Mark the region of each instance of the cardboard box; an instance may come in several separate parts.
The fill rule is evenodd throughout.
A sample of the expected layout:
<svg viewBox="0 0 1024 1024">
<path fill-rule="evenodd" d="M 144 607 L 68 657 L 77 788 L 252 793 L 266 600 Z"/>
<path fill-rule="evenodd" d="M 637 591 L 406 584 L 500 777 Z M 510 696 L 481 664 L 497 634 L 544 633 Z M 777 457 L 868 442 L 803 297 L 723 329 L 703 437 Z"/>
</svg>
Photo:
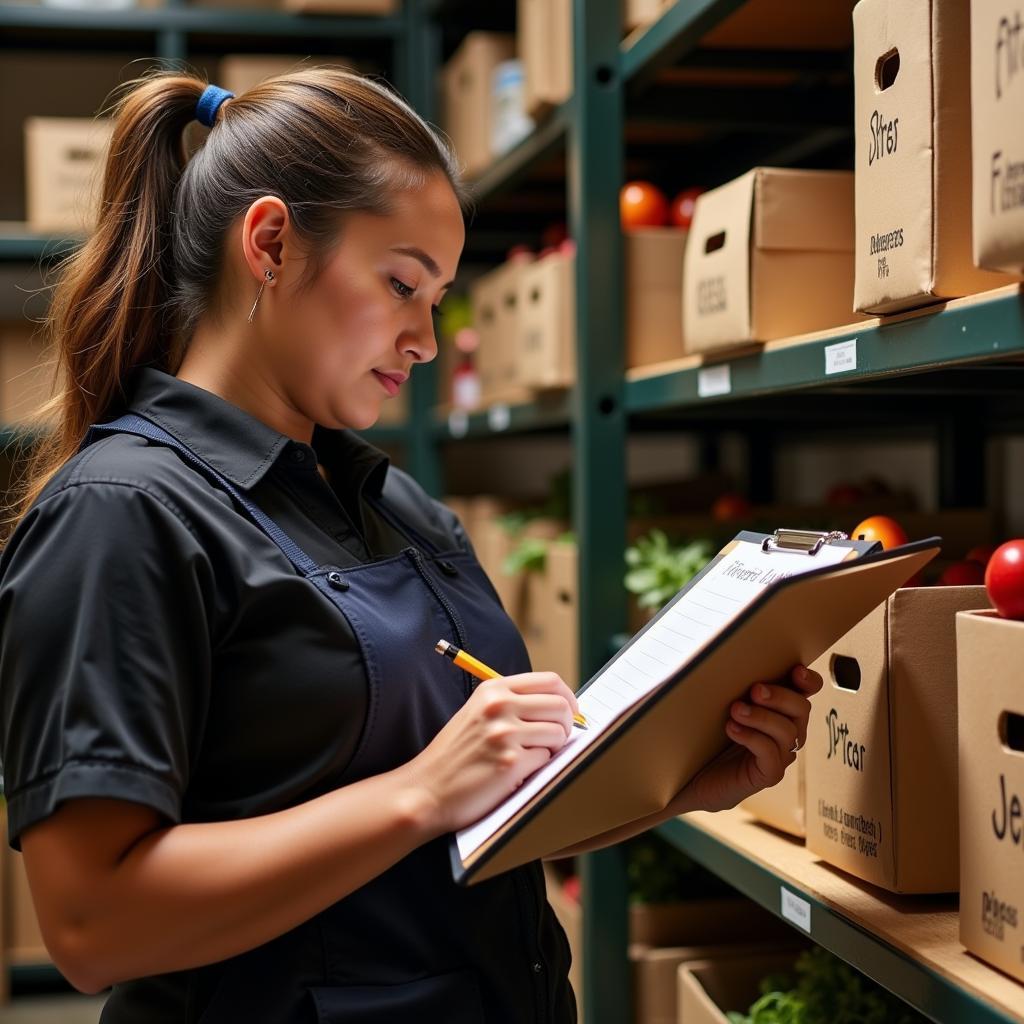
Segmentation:
<svg viewBox="0 0 1024 1024">
<path fill-rule="evenodd" d="M 648 228 L 624 232 L 626 287 L 626 368 L 652 364 L 680 357 L 684 354 L 682 297 L 684 257 L 688 232 L 675 228 Z"/>
<path fill-rule="evenodd" d="M 474 324 L 479 334 L 478 365 L 482 405 L 498 402 L 513 403 L 529 400 L 531 391 L 520 382 L 522 317 L 522 280 L 531 265 L 530 257 L 520 257 L 508 261 L 476 280 L 470 290 Z"/>
<path fill-rule="evenodd" d="M 792 936 L 792 929 L 781 919 L 743 898 L 722 897 L 709 899 L 693 899 L 661 904 L 632 904 L 629 913 L 629 940 L 632 947 L 720 946 L 734 943 L 738 937 L 755 936 L 758 941 L 782 941 Z"/>
<path fill-rule="evenodd" d="M 971 0 L 971 90 L 973 173 L 973 257 L 978 267 L 1020 273 L 1024 268 L 1024 77 L 1020 63 L 1024 6 L 1017 0 Z"/>
<path fill-rule="evenodd" d="M 861 0 L 854 9 L 856 164 L 856 310 L 889 313 L 1008 284 L 1013 278 L 980 271 L 973 266 L 971 234 L 970 25 L 968 0 L 932 0 L 910 4 L 900 0 Z"/>
<path fill-rule="evenodd" d="M 0 424 L 26 426 L 43 425 L 36 415 L 40 406 L 54 396 L 53 367 L 46 364 L 49 357 L 46 341 L 41 328 L 26 322 L 0 325 Z"/>
<path fill-rule="evenodd" d="M 585 681 L 580 678 L 579 651 L 578 548 L 574 542 L 556 541 L 549 546 L 546 569 L 547 584 L 545 594 L 547 603 L 544 615 L 549 635 L 547 648 L 548 662 L 544 667 L 559 674 L 574 691 Z"/>
<path fill-rule="evenodd" d="M 679 1021 L 689 1024 L 728 1024 L 727 1014 L 733 1011 L 745 1014 L 761 994 L 759 986 L 764 977 L 777 973 L 793 973 L 795 953 L 765 953 L 760 956 L 724 957 L 679 966 L 677 979 L 678 987 Z"/>
<path fill-rule="evenodd" d="M 517 0 L 517 52 L 524 65 L 525 79 L 525 110 L 533 118 L 541 117 L 548 111 L 566 101 L 573 93 L 573 55 L 572 0 Z"/>
<path fill-rule="evenodd" d="M 1020 682 L 1024 651 L 1024 622 L 1005 620 L 990 610 L 958 613 L 956 621 L 959 706 L 959 742 L 960 938 L 966 949 L 1024 982 L 1024 874 L 1019 870 L 1024 842 L 1020 809 L 1024 802 L 1024 694 Z"/>
<path fill-rule="evenodd" d="M 957 762 L 956 613 L 988 605 L 985 589 L 980 587 L 901 588 L 834 645 L 812 666 L 825 679 L 824 689 L 813 698 L 806 750 L 806 841 L 808 849 L 839 868 L 890 891 L 906 893 L 955 892 L 959 884 L 957 813 Z"/>
<path fill-rule="evenodd" d="M 686 247 L 683 283 L 684 344 L 687 352 L 704 352 L 810 332 L 853 321 L 853 176 L 847 172 L 756 168 L 734 181 L 698 197 Z"/>
<path fill-rule="evenodd" d="M 92 229 L 97 215 L 106 151 L 113 131 L 110 119 L 30 117 L 25 120 L 26 206 L 27 221 L 31 230 L 43 233 L 86 234 Z"/>
<path fill-rule="evenodd" d="M 806 835 L 805 822 L 806 783 L 805 754 L 801 753 L 793 764 L 787 769 L 781 782 L 773 787 L 762 790 L 742 802 L 742 807 L 760 821 L 780 831 L 801 839 Z"/>
<path fill-rule="evenodd" d="M 575 382 L 576 353 L 575 258 L 570 254 L 556 252 L 522 268 L 520 279 L 518 325 L 518 351 L 516 355 L 513 382 L 526 388 L 542 390 L 568 388 Z"/>
<path fill-rule="evenodd" d="M 443 127 L 450 138 L 467 177 L 475 177 L 492 163 L 492 83 L 494 70 L 499 64 L 515 56 L 515 38 L 510 35 L 477 31 L 469 33 L 441 72 Z"/>
</svg>

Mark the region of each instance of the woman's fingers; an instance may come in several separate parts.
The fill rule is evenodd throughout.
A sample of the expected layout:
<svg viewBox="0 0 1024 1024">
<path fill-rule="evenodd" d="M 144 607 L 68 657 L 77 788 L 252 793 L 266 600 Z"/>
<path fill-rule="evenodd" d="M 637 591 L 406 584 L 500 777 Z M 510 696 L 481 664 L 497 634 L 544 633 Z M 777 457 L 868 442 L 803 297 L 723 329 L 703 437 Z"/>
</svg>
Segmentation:
<svg viewBox="0 0 1024 1024">
<path fill-rule="evenodd" d="M 817 693 L 822 688 L 823 682 L 822 677 L 816 672 L 802 665 L 796 665 L 790 674 L 790 679 L 804 695 L 811 696 Z"/>
<path fill-rule="evenodd" d="M 522 721 L 516 732 L 517 741 L 525 749 L 544 747 L 551 753 L 555 753 L 565 745 L 567 738 L 567 731 L 561 723 L 555 722 L 531 721 Z"/>
<path fill-rule="evenodd" d="M 786 758 L 785 763 L 791 762 L 798 737 L 797 725 L 794 721 L 782 714 L 742 701 L 734 702 L 731 710 L 733 721 L 742 726 L 764 734 L 778 746 L 781 755 Z"/>
<path fill-rule="evenodd" d="M 506 677 L 504 680 L 514 692 L 523 694 L 534 693 L 550 693 L 559 695 L 565 698 L 569 703 L 573 713 L 578 713 L 578 706 L 575 694 L 558 674 L 551 672 L 535 672 Z"/>
<path fill-rule="evenodd" d="M 566 736 L 571 735 L 573 724 L 572 717 L 574 713 L 572 707 L 566 698 L 559 694 L 535 694 L 528 697 L 522 697 L 517 704 L 517 713 L 519 718 L 526 721 L 556 722 L 561 724 L 565 730 Z"/>
<path fill-rule="evenodd" d="M 764 684 L 756 684 L 750 691 L 751 700 L 758 705 L 785 716 L 793 721 L 800 747 L 806 742 L 808 720 L 811 706 L 809 701 L 803 696 L 787 687 Z"/>
<path fill-rule="evenodd" d="M 750 780 L 758 789 L 775 785 L 782 779 L 786 767 L 794 759 L 795 755 L 784 755 L 779 746 L 769 735 L 757 729 L 741 725 L 734 719 L 730 719 L 726 727 L 727 736 L 735 742 L 744 747 L 753 755 L 757 777 Z"/>
</svg>

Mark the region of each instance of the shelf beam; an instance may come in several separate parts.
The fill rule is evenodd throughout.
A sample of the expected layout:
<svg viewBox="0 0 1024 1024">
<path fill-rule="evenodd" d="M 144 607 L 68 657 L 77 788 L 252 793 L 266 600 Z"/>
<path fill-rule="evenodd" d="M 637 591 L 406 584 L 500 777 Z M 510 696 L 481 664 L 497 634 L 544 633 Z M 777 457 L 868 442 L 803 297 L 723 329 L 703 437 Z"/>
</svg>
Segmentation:
<svg viewBox="0 0 1024 1024">
<path fill-rule="evenodd" d="M 397 38 L 404 24 L 401 17 L 316 16 L 269 11 L 243 11 L 182 6 L 105 11 L 83 8 L 74 10 L 25 4 L 0 4 L 0 29 L 64 30 L 68 31 L 157 33 L 164 31 L 236 36 L 299 36 L 349 39 Z"/>
<path fill-rule="evenodd" d="M 845 888 L 863 904 L 874 903 L 878 916 L 905 916 L 913 922 L 930 912 L 935 915 L 936 946 L 940 935 L 948 935 L 955 944 L 954 906 L 951 900 L 931 897 L 891 897 L 820 865 L 800 844 L 751 823 L 744 826 L 742 812 L 734 811 L 715 815 L 695 815 L 694 820 L 674 819 L 656 827 L 660 836 L 768 910 L 781 917 L 782 893 L 786 889 L 808 905 L 812 941 L 826 948 L 935 1021 L 945 1024 L 1019 1024 L 1023 1018 L 1011 1015 L 996 1004 L 984 1001 L 957 981 L 849 917 L 831 898 L 800 882 L 789 870 L 779 872 L 761 861 L 777 857 L 807 865 L 809 873 L 824 875 L 833 889 Z M 1016 988 L 1013 982 L 962 953 L 967 969 L 989 978 L 1003 994 Z M 732 842 L 718 836 L 719 820 L 725 823 L 722 835 L 732 837 L 755 832 L 757 859 Z"/>
</svg>

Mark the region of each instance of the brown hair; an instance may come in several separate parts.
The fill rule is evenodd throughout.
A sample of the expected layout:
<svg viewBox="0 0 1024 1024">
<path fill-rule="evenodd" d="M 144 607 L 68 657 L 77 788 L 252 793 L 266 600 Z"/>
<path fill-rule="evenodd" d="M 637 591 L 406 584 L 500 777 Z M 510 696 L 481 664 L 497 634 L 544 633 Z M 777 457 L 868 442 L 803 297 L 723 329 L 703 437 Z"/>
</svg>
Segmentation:
<svg viewBox="0 0 1024 1024">
<path fill-rule="evenodd" d="M 222 105 L 207 139 L 190 159 L 182 141 L 206 82 L 189 74 L 161 73 L 132 83 L 114 108 L 115 123 L 103 177 L 97 230 L 62 268 L 47 322 L 51 358 L 60 389 L 38 412 L 54 426 L 40 436 L 17 483 L 5 540 L 55 473 L 77 452 L 89 426 L 123 410 L 129 374 L 145 364 L 176 373 L 198 318 L 209 308 L 219 276 L 225 234 L 235 218 L 260 196 L 275 195 L 287 205 L 296 233 L 310 249 L 310 277 L 339 235 L 339 218 L 347 211 L 388 212 L 392 195 L 439 172 L 448 178 L 464 211 L 469 203 L 452 153 L 446 142 L 398 96 L 373 80 L 337 69 L 311 68 L 272 78 Z"/>
</svg>

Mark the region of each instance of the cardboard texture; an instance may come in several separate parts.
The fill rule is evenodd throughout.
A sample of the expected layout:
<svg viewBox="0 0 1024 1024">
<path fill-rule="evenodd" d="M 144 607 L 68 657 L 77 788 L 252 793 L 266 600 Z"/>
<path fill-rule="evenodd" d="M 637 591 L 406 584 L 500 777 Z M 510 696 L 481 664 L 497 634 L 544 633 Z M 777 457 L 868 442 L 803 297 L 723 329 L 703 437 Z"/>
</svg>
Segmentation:
<svg viewBox="0 0 1024 1024">
<path fill-rule="evenodd" d="M 805 823 L 806 755 L 802 751 L 794 763 L 787 769 L 782 781 L 775 786 L 761 791 L 743 801 L 742 807 L 763 823 L 798 838 L 803 838 L 806 833 Z"/>
<path fill-rule="evenodd" d="M 556 672 L 574 690 L 580 685 L 578 644 L 579 614 L 578 589 L 578 549 L 575 543 L 557 541 L 548 548 L 546 572 L 546 604 L 542 613 L 548 629 L 549 639 L 545 669 Z"/>
<path fill-rule="evenodd" d="M 679 1021 L 688 1024 L 728 1024 L 727 1012 L 734 1011 L 745 1014 L 760 995 L 759 985 L 762 979 L 771 974 L 792 972 L 796 956 L 795 952 L 779 953 L 766 951 L 761 955 L 732 956 L 681 965 L 677 973 Z"/>
<path fill-rule="evenodd" d="M 680 357 L 684 354 L 682 301 L 684 256 L 688 232 L 674 228 L 649 228 L 624 232 L 626 287 L 626 368 L 651 364 Z"/>
<path fill-rule="evenodd" d="M 1005 285 L 1014 279 L 982 271 L 973 266 L 971 234 L 970 41 L 969 0 L 860 0 L 853 13 L 855 47 L 856 225 L 856 310 L 884 314 Z"/>
<path fill-rule="evenodd" d="M 495 68 L 501 63 L 515 57 L 515 40 L 512 35 L 476 31 L 468 34 L 441 72 L 442 122 L 468 177 L 475 177 L 492 163 L 492 81 Z"/>
<path fill-rule="evenodd" d="M 505 263 L 477 279 L 471 287 L 470 294 L 474 324 L 479 336 L 477 365 L 480 377 L 481 403 L 485 405 L 501 402 L 512 404 L 530 399 L 530 390 L 520 380 L 522 338 L 522 280 L 532 266 L 530 258 L 516 258 Z"/>
<path fill-rule="evenodd" d="M 52 397 L 53 387 L 52 370 L 44 364 L 48 357 L 44 335 L 36 325 L 23 323 L 0 324 L 0 423 L 11 425 L 28 425 L 36 421 L 36 413 L 40 405 Z"/>
<path fill-rule="evenodd" d="M 517 52 L 523 63 L 525 77 L 524 106 L 527 114 L 536 118 L 568 99 L 573 89 L 572 0 L 517 0 Z"/>
<path fill-rule="evenodd" d="M 1024 269 L 1024 78 L 1022 60 L 1024 8 L 1018 0 L 971 0 L 971 109 L 973 165 L 973 254 L 975 263 L 984 268 L 1019 273 Z"/>
<path fill-rule="evenodd" d="M 637 1024 L 677 1024 L 682 1018 L 679 1002 L 679 972 L 682 967 L 706 962 L 717 958 L 726 959 L 757 960 L 770 952 L 764 944 L 737 944 L 738 937 L 752 934 L 752 929 L 741 926 L 723 945 L 709 944 L 661 948 L 633 947 L 630 951 L 634 1000 L 633 1021 Z"/>
<path fill-rule="evenodd" d="M 624 30 L 628 32 L 642 26 L 648 26 L 659 18 L 677 0 L 623 0 L 623 18 Z"/>
<path fill-rule="evenodd" d="M 1020 683 L 1024 652 L 1024 622 L 1002 619 L 993 611 L 975 611 L 958 613 L 956 620 L 958 685 L 960 712 L 959 728 L 960 818 L 960 939 L 969 951 L 1024 982 L 1024 874 L 1021 870 L 1021 856 L 1024 843 L 1021 808 L 1024 803 L 1024 692 Z"/>
<path fill-rule="evenodd" d="M 726 747 L 722 728 L 730 703 L 742 695 L 753 680 L 780 676 L 797 663 L 809 664 L 933 557 L 938 549 L 931 547 L 872 561 L 859 560 L 818 575 L 805 575 L 782 581 L 769 600 L 749 610 L 721 641 L 709 645 L 684 673 L 683 681 L 659 688 L 574 762 L 568 781 L 554 782 L 518 812 L 466 865 L 474 882 L 662 810 L 691 777 Z"/>
<path fill-rule="evenodd" d="M 956 679 L 955 618 L 958 611 L 988 605 L 984 586 L 900 589 L 838 641 L 812 666 L 826 681 L 823 690 L 813 698 L 806 750 L 806 843 L 810 850 L 835 866 L 890 891 L 902 893 L 935 893 L 955 891 L 959 883 L 957 852 Z"/>
<path fill-rule="evenodd" d="M 518 317 L 514 321 L 517 325 L 519 345 L 515 360 L 513 384 L 536 390 L 570 388 L 575 380 L 576 346 L 575 313 L 575 259 L 573 255 L 555 252 L 531 264 L 524 265 L 520 273 Z"/>
<path fill-rule="evenodd" d="M 686 352 L 706 352 L 810 332 L 857 320 L 852 311 L 853 283 L 853 176 L 847 172 L 756 168 L 732 182 L 698 196 L 686 248 L 683 275 L 683 335 Z"/>
<path fill-rule="evenodd" d="M 112 131 L 110 119 L 29 117 L 25 121 L 26 219 L 31 230 L 46 233 L 84 234 L 92 229 L 97 215 L 104 160 Z"/>
<path fill-rule="evenodd" d="M 6 958 L 13 963 L 46 963 L 50 959 L 41 935 L 24 866 L 22 855 L 8 848 L 5 852 L 5 871 L 3 882 L 4 931 L 6 938 Z"/>
</svg>

